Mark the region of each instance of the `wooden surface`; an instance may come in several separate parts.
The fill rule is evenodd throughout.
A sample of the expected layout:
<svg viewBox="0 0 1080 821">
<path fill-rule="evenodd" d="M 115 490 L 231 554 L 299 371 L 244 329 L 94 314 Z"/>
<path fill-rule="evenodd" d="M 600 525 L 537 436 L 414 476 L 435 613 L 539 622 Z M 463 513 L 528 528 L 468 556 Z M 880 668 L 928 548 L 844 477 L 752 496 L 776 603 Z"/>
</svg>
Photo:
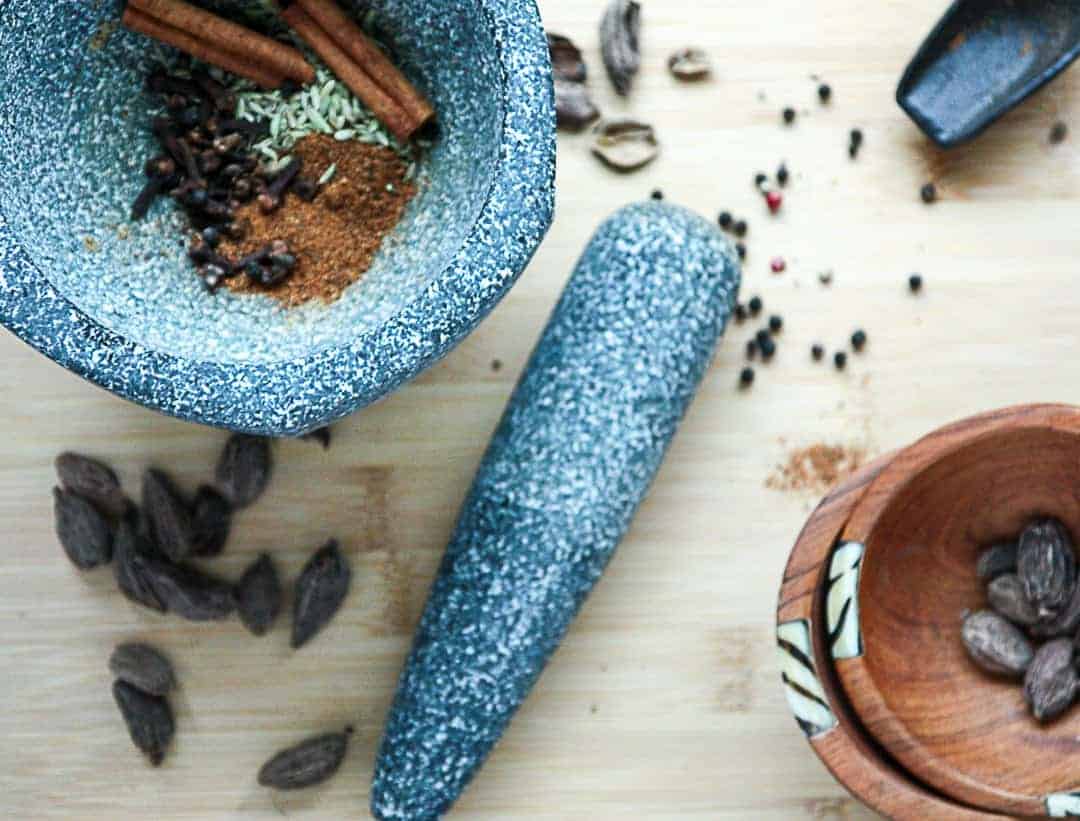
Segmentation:
<svg viewBox="0 0 1080 821">
<path fill-rule="evenodd" d="M 989 676 L 969 660 L 958 637 L 962 614 L 987 607 L 985 587 L 973 570 L 983 547 L 1014 537 L 1036 516 L 1056 516 L 1074 533 L 1080 525 L 1080 410 L 1074 407 L 1026 406 L 953 424 L 898 454 L 870 485 L 844 528 L 844 539 L 865 544 L 858 585 L 858 617 L 864 654 L 837 661 L 835 668 L 850 701 L 869 731 L 896 760 L 944 793 L 993 811 L 1032 815 L 1042 812 L 1049 794 L 1073 792 L 1077 785 L 1075 758 L 1080 749 L 1080 712 L 1071 710 L 1041 728 L 1031 717 L 1021 681 Z"/>
<path fill-rule="evenodd" d="M 267 500 L 241 516 L 223 571 L 235 576 L 256 552 L 270 548 L 290 579 L 323 537 L 339 535 L 356 564 L 357 580 L 346 613 L 299 655 L 288 651 L 285 625 L 259 642 L 236 626 L 189 626 L 136 612 L 115 593 L 108 574 L 78 576 L 63 559 L 50 526 L 51 459 L 62 448 L 77 447 L 113 461 L 131 484 L 151 462 L 174 470 L 189 489 L 207 476 L 223 437 L 125 404 L 68 374 L 7 336 L 0 337 L 0 411 L 8 432 L 0 441 L 0 511 L 6 524 L 5 561 L 0 568 L 0 699 L 0 804 L 6 817 L 75 819 L 363 818 L 375 746 L 411 630 L 468 483 L 515 380 L 572 265 L 598 221 L 620 205 L 661 186 L 669 197 L 709 215 L 726 206 L 752 221 L 745 294 L 760 293 L 786 320 L 780 352 L 747 395 L 734 390 L 743 345 L 754 326 L 733 329 L 627 541 L 507 738 L 461 802 L 456 819 L 869 819 L 816 759 L 788 711 L 780 686 L 773 630 L 776 596 L 787 554 L 816 495 L 767 490 L 764 482 L 789 448 L 824 441 L 886 451 L 950 420 L 1007 403 L 1077 399 L 1080 369 L 1075 347 L 1080 305 L 1076 277 L 1080 121 L 1064 146 L 1047 146 L 1049 125 L 1079 108 L 1080 76 L 1074 71 L 975 145 L 947 156 L 931 150 L 891 100 L 903 64 L 945 6 L 940 1 L 644 0 L 645 68 L 630 102 L 614 102 L 599 63 L 596 32 L 601 3 L 542 0 L 546 23 L 586 48 L 596 100 L 608 113 L 633 113 L 657 125 L 664 155 L 635 176 L 614 177 L 588 155 L 586 137 L 561 138 L 557 223 L 520 283 L 490 319 L 448 359 L 392 398 L 338 426 L 333 450 L 292 442 L 278 448 L 280 470 Z M 115 643 L 132 637 L 157 642 L 174 656 L 182 681 L 177 745 L 166 768 L 150 772 L 130 747 L 111 699 L 105 660 Z M 274 802 L 253 783 L 258 764 L 282 744 L 348 721 L 359 729 L 348 766 L 327 788 Z M 718 64 L 714 82 L 677 86 L 663 68 L 669 52 L 692 43 L 709 49 Z M 871 343 L 843 375 L 808 361 L 812 341 L 840 346 L 856 326 L 866 327 Z M 750 181 L 756 170 L 772 171 L 783 158 L 794 173 L 783 215 L 770 220 Z M 867 136 L 857 164 L 846 159 L 847 130 L 858 124 Z M 811 72 L 833 84 L 834 103 L 819 109 Z M 929 209 L 918 201 L 918 187 L 935 178 L 943 200 Z M 781 127 L 779 111 L 789 103 L 807 111 L 791 129 Z M 927 278 L 923 297 L 908 296 L 905 278 L 916 269 Z M 770 276 L 768 260 L 784 254 L 789 272 Z M 832 288 L 819 286 L 817 271 L 835 270 Z"/>
</svg>

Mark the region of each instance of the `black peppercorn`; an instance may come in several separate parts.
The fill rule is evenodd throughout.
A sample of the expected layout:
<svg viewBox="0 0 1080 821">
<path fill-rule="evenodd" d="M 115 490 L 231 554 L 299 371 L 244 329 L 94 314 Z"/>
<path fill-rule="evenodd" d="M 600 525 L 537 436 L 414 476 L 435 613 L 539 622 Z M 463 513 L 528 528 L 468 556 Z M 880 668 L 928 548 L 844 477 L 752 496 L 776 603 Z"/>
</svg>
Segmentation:
<svg viewBox="0 0 1080 821">
<path fill-rule="evenodd" d="M 848 152 L 850 157 L 855 160 L 863 143 L 863 133 L 860 129 L 856 128 L 850 131 Z"/>
<path fill-rule="evenodd" d="M 741 322 L 745 320 L 747 316 L 747 311 L 746 306 L 742 303 L 737 303 L 734 308 L 734 316 L 737 321 Z"/>
<path fill-rule="evenodd" d="M 756 339 L 749 339 L 746 344 L 746 355 L 748 359 L 753 359 L 756 354 L 758 350 L 758 345 Z"/>
<path fill-rule="evenodd" d="M 718 223 L 721 228 L 725 230 L 729 229 L 733 222 L 733 217 L 728 211 L 722 211 L 718 217 Z"/>
<path fill-rule="evenodd" d="M 846 367 L 847 361 L 847 354 L 842 351 L 837 351 L 834 355 L 834 364 L 837 370 L 842 370 Z"/>
<path fill-rule="evenodd" d="M 755 373 L 752 367 L 746 367 L 741 370 L 739 378 L 740 385 L 745 388 L 750 386 L 754 383 Z"/>
<path fill-rule="evenodd" d="M 867 335 L 864 330 L 858 329 L 852 334 L 851 341 L 852 347 L 857 351 L 862 351 L 867 343 Z"/>
<path fill-rule="evenodd" d="M 811 354 L 814 361 L 821 361 L 823 358 L 825 353 L 825 349 L 823 345 L 815 343 L 811 348 Z"/>
<path fill-rule="evenodd" d="M 760 347 L 767 341 L 771 339 L 771 335 L 769 330 L 765 328 L 757 330 L 755 337 Z"/>
<path fill-rule="evenodd" d="M 920 274 L 914 273 L 916 274 L 911 274 L 908 280 L 909 288 L 912 293 L 917 293 L 922 289 L 923 283 L 923 279 Z"/>
<path fill-rule="evenodd" d="M 763 359 L 768 360 L 772 358 L 776 351 L 776 346 L 771 337 L 760 343 L 759 344 Z"/>
<path fill-rule="evenodd" d="M 824 105 L 830 101 L 833 89 L 827 84 L 823 83 L 819 85 L 817 91 L 819 99 Z"/>
<path fill-rule="evenodd" d="M 745 260 L 747 253 L 747 249 L 744 243 L 737 243 L 735 247 L 738 256 L 740 260 Z"/>
<path fill-rule="evenodd" d="M 665 198 L 663 192 L 659 189 L 655 189 L 651 194 L 651 199 L 655 201 L 661 201 Z"/>
<path fill-rule="evenodd" d="M 1064 141 L 1068 132 L 1067 126 L 1063 121 L 1058 121 L 1051 128 L 1049 139 L 1052 144 L 1058 144 Z"/>
<path fill-rule="evenodd" d="M 754 296 L 748 301 L 748 306 L 751 316 L 757 316 L 763 308 L 763 300 L 758 296 Z"/>
<path fill-rule="evenodd" d="M 769 328 L 772 333 L 777 333 L 781 331 L 783 327 L 783 321 L 781 316 L 777 315 L 772 315 L 769 320 Z"/>
<path fill-rule="evenodd" d="M 777 183 L 782 187 L 786 186 L 789 179 L 789 172 L 785 164 L 781 164 L 778 169 L 776 175 Z"/>
<path fill-rule="evenodd" d="M 796 117 L 796 113 L 793 107 L 787 107 L 783 109 L 782 114 L 783 120 L 785 124 L 789 125 L 793 123 Z"/>
<path fill-rule="evenodd" d="M 763 173 L 759 172 L 755 176 L 754 181 L 755 187 L 760 189 L 767 181 L 767 175 Z"/>
<path fill-rule="evenodd" d="M 202 232 L 202 238 L 209 247 L 216 248 L 220 242 L 221 238 L 221 233 L 218 228 L 211 226 L 206 228 Z"/>
<path fill-rule="evenodd" d="M 736 236 L 740 238 L 745 237 L 748 231 L 748 223 L 744 220 L 737 220 L 733 226 L 733 230 Z"/>
<path fill-rule="evenodd" d="M 924 184 L 920 190 L 920 196 L 924 204 L 931 204 L 935 202 L 937 198 L 937 193 L 936 186 L 931 182 Z"/>
</svg>

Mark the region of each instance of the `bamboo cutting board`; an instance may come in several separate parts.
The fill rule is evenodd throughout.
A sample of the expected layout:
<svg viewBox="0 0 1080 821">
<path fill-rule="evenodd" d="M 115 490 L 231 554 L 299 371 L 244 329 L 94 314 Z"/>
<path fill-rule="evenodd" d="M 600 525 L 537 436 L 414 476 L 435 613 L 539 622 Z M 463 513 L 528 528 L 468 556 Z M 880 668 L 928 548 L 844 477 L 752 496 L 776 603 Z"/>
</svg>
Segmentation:
<svg viewBox="0 0 1080 821">
<path fill-rule="evenodd" d="M 1074 356 L 1080 292 L 1074 285 L 1080 216 L 1080 76 L 1071 73 L 968 149 L 945 155 L 931 149 L 891 101 L 900 70 L 943 8 L 939 2 L 644 0 L 645 70 L 630 101 L 615 100 L 602 73 L 596 32 L 601 3 L 542 0 L 547 25 L 586 49 L 594 97 L 605 112 L 631 114 L 656 124 L 664 151 L 656 164 L 633 176 L 613 176 L 588 155 L 587 137 L 560 137 L 558 215 L 553 230 L 520 283 L 490 319 L 447 360 L 386 401 L 338 425 L 330 452 L 304 442 L 277 447 L 278 473 L 266 500 L 240 515 L 221 570 L 234 578 L 257 552 L 271 550 L 289 581 L 321 540 L 338 535 L 355 564 L 356 581 L 346 609 L 321 637 L 297 654 L 288 650 L 285 624 L 258 641 L 236 624 L 200 627 L 137 612 L 116 593 L 109 572 L 79 576 L 64 559 L 51 531 L 51 459 L 63 448 L 78 448 L 113 462 L 132 489 L 150 463 L 172 470 L 189 490 L 209 476 L 224 435 L 142 411 L 82 382 L 5 335 L 0 336 L 0 420 L 0 514 L 7 527 L 0 577 L 0 814 L 11 819 L 242 819 L 366 817 L 367 791 L 381 725 L 426 591 L 481 453 L 562 285 L 595 225 L 615 208 L 658 187 L 674 200 L 711 215 L 724 206 L 751 220 L 744 296 L 759 293 L 786 320 L 778 355 L 748 394 L 734 389 L 744 345 L 756 324 L 734 327 L 622 551 L 498 750 L 453 816 L 464 819 L 869 819 L 817 762 L 787 710 L 774 660 L 773 613 L 782 566 L 815 493 L 767 490 L 766 482 L 791 449 L 824 441 L 881 453 L 949 420 L 1006 403 L 1074 400 L 1080 393 L 1080 358 Z M 106 659 L 116 642 L 137 638 L 161 645 L 179 666 L 178 739 L 166 767 L 152 772 L 132 749 L 111 698 Z M 254 785 L 256 768 L 280 746 L 348 721 L 358 728 L 346 769 L 327 787 L 277 800 Z M 679 86 L 664 69 L 668 53 L 690 44 L 707 48 L 718 74 L 709 84 Z M 843 374 L 809 361 L 809 345 L 818 339 L 834 350 L 860 325 L 871 341 Z M 755 171 L 772 172 L 783 158 L 793 174 L 782 216 L 769 218 L 751 183 Z M 1072 121 L 1077 138 L 1051 148 L 1046 135 L 1057 117 Z M 847 132 L 862 127 L 867 141 L 856 164 L 846 158 Z M 833 104 L 820 108 L 810 74 L 819 74 L 835 88 Z M 919 203 L 918 188 L 933 178 L 943 199 L 931 208 Z M 927 280 L 922 297 L 907 294 L 906 276 L 917 269 Z M 803 111 L 791 129 L 779 125 L 786 104 Z M 787 273 L 770 275 L 769 259 L 786 257 Z M 831 288 L 817 282 L 824 269 L 835 271 Z"/>
</svg>

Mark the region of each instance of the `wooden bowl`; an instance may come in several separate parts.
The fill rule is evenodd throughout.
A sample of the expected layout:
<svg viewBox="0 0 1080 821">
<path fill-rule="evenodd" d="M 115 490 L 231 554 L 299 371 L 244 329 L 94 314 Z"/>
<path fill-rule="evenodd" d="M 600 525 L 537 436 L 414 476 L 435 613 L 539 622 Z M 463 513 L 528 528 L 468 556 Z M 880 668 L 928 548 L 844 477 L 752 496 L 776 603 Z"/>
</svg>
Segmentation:
<svg viewBox="0 0 1080 821">
<path fill-rule="evenodd" d="M 1040 726 L 1028 713 L 1020 683 L 988 676 L 970 661 L 959 638 L 963 612 L 985 606 L 985 591 L 974 570 L 978 551 L 989 542 L 1015 536 L 1032 517 L 1052 514 L 1080 535 L 1080 408 L 1042 405 L 1012 408 L 979 416 L 941 429 L 897 454 L 879 473 L 854 508 L 843 530 L 842 547 L 834 553 L 825 616 L 836 671 L 859 719 L 878 743 L 910 773 L 958 802 L 1000 813 L 1059 817 L 1080 814 L 1080 709 L 1073 709 L 1054 724 Z"/>
<path fill-rule="evenodd" d="M 930 819 L 945 821 L 988 821 L 1006 816 L 972 810 L 932 792 L 889 759 L 863 727 L 851 709 L 832 665 L 829 636 L 825 628 L 830 559 L 851 513 L 869 485 L 888 464 L 888 458 L 879 459 L 829 493 L 808 520 L 791 553 L 781 586 L 777 614 L 777 635 L 786 696 L 797 721 L 817 755 L 834 776 L 853 796 L 884 816 L 900 821 Z"/>
</svg>

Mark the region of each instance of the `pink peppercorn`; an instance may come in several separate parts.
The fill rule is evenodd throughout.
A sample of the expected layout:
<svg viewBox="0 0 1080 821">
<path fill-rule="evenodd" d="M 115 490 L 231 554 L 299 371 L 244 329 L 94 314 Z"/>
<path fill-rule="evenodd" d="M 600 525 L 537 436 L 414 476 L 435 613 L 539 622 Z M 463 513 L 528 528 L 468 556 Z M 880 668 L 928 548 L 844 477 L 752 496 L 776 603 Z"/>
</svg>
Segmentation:
<svg viewBox="0 0 1080 821">
<path fill-rule="evenodd" d="M 771 261 L 770 266 L 772 272 L 776 274 L 783 273 L 786 269 L 786 261 L 781 257 L 776 257 Z"/>
<path fill-rule="evenodd" d="M 765 200 L 770 212 L 774 214 L 778 212 L 782 206 L 783 200 L 782 194 L 779 191 L 774 190 L 766 192 L 765 196 Z"/>
</svg>

